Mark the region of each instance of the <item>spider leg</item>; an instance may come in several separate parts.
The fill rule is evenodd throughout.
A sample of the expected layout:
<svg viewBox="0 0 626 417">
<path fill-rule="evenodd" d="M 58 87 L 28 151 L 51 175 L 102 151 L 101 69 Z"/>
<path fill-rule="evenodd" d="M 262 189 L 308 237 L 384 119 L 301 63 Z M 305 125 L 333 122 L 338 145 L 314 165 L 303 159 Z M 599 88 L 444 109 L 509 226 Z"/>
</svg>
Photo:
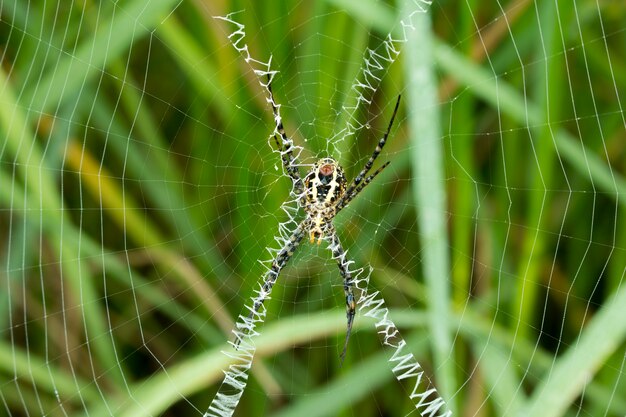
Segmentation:
<svg viewBox="0 0 626 417">
<path fill-rule="evenodd" d="M 355 188 L 352 191 L 350 195 L 344 194 L 343 198 L 338 203 L 336 209 L 336 213 L 337 213 L 347 206 L 372 180 L 388 166 L 390 162 L 386 162 L 372 174 L 369 176 L 361 183 Z"/>
<path fill-rule="evenodd" d="M 291 258 L 305 235 L 305 232 L 308 228 L 307 219 L 299 224 L 296 229 L 287 240 L 285 244 L 276 255 L 269 270 L 265 274 L 263 278 L 263 283 L 257 297 L 253 297 L 253 302 L 247 319 L 252 319 L 260 310 L 265 300 L 268 299 L 274 285 L 281 271 Z M 235 348 L 238 348 L 242 338 L 238 337 L 235 341 Z"/>
<path fill-rule="evenodd" d="M 281 138 L 280 142 L 275 134 L 274 136 L 278 149 L 281 154 L 281 159 L 286 173 L 291 179 L 294 186 L 294 190 L 298 196 L 303 193 L 303 185 L 300 173 L 297 164 L 297 160 L 293 152 L 293 141 L 286 135 L 279 109 L 280 105 L 275 100 L 272 89 L 270 76 L 268 76 L 267 90 L 269 95 L 268 101 L 271 105 L 276 125 L 276 130 Z"/>
<path fill-rule="evenodd" d="M 351 271 L 349 269 L 349 264 L 346 260 L 346 252 L 342 247 L 333 227 L 330 237 L 331 241 L 331 247 L 333 258 L 337 259 L 337 264 L 343 279 L 344 291 L 346 299 L 346 306 L 347 328 L 346 337 L 341 355 L 340 356 L 340 364 L 342 365 L 344 361 L 352 329 L 356 308 L 356 300 L 354 296 L 353 289 L 354 284 Z"/>
<path fill-rule="evenodd" d="M 338 205 L 345 206 L 347 202 L 343 203 L 344 200 L 354 193 L 355 189 L 357 189 L 373 165 L 376 159 L 381 152 L 387 140 L 397 113 L 400 103 L 401 95 L 399 95 L 387 129 L 384 135 L 380 140 L 371 156 L 362 169 L 347 188 L 343 197 L 338 201 Z M 369 177 L 370 181 L 383 169 L 381 169 L 372 175 Z"/>
</svg>

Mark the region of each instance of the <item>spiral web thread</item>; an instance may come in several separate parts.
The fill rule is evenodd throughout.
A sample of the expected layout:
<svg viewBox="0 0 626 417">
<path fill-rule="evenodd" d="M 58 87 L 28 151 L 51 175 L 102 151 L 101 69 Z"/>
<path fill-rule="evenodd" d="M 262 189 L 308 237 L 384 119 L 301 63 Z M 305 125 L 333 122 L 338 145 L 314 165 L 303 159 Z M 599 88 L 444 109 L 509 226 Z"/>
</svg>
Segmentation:
<svg viewBox="0 0 626 417">
<path fill-rule="evenodd" d="M 337 243 L 325 237 L 329 249 L 338 263 L 352 274 L 357 296 L 358 314 L 374 319 L 380 342 L 391 354 L 388 361 L 397 380 L 401 383 L 411 387 L 409 398 L 420 415 L 431 417 L 447 417 L 452 415 L 413 354 L 405 349 L 407 344 L 389 315 L 389 311 L 379 291 L 368 292 L 371 267 L 353 268 L 354 261 L 347 258 L 347 251 L 338 251 Z M 204 417 L 221 417 L 232 416 L 247 386 L 248 376 L 256 349 L 254 338 L 260 334 L 256 329 L 259 324 L 264 322 L 266 315 L 265 300 L 269 299 L 271 290 L 265 290 L 261 281 L 259 287 L 247 306 L 248 313 L 240 315 L 233 331 L 235 338 L 230 343 L 235 351 L 221 351 L 233 361 L 224 372 L 224 378 Z M 355 134 L 365 126 L 357 120 L 355 115 L 361 104 L 369 104 L 384 74 L 400 53 L 400 48 L 408 39 L 407 33 L 414 28 L 410 20 L 417 13 L 426 13 L 431 0 L 415 0 L 416 9 L 400 22 L 402 36 L 394 39 L 390 33 L 384 42 L 376 49 L 367 49 L 361 71 L 351 89 L 357 94 L 354 106 L 343 107 L 349 119 L 347 126 L 330 140 L 335 147 L 337 142 Z M 277 127 L 282 124 L 279 104 L 274 101 L 269 87 L 277 71 L 271 69 L 271 57 L 265 62 L 253 58 L 245 41 L 245 26 L 234 19 L 234 12 L 224 16 L 214 17 L 235 27 L 228 37 L 229 41 L 255 73 L 267 96 L 266 101 L 275 107 L 275 127 L 268 139 L 271 143 L 273 136 L 281 139 L 281 149 L 273 151 L 285 153 L 291 150 L 297 161 L 303 147 L 294 145 L 290 138 L 282 138 Z M 280 247 L 268 249 L 272 257 L 263 263 L 269 271 L 276 254 L 287 245 L 298 224 L 296 218 L 299 196 L 293 186 L 289 198 L 280 206 L 289 219 L 279 225 L 279 233 L 275 239 Z M 286 169 L 283 165 L 283 175 L 288 176 Z"/>
</svg>

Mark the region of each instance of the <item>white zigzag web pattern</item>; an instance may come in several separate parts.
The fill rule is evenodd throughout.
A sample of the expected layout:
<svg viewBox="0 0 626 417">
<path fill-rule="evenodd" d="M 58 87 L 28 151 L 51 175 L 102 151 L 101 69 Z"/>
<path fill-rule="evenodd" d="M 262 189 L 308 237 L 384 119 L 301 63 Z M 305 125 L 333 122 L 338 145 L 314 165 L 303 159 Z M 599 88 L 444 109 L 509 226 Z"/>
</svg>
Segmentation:
<svg viewBox="0 0 626 417">
<path fill-rule="evenodd" d="M 408 33 L 414 30 L 413 19 L 416 15 L 426 13 L 432 3 L 432 0 L 414 0 L 415 9 L 400 21 L 397 26 L 400 35 L 396 37 L 390 32 L 385 39 L 376 49 L 367 48 L 359 75 L 350 88 L 356 94 L 352 104 L 344 106 L 343 110 L 348 125 L 330 139 L 333 145 L 350 137 L 367 127 L 357 116 L 357 112 L 362 105 L 368 105 L 372 104 L 372 98 L 388 68 L 394 63 L 400 54 L 402 46 L 408 41 Z"/>
<path fill-rule="evenodd" d="M 413 386 L 409 396 L 414 405 L 415 409 L 419 411 L 422 416 L 437 417 L 448 417 L 452 415 L 451 411 L 446 409 L 446 404 L 424 374 L 421 366 L 412 353 L 403 351 L 407 344 L 400 334 L 399 330 L 389 315 L 389 311 L 379 291 L 368 292 L 371 269 L 366 273 L 364 268 L 349 269 L 354 262 L 348 259 L 346 250 L 340 257 L 333 257 L 350 271 L 353 277 L 353 283 L 359 295 L 357 299 L 358 311 L 364 316 L 375 319 L 375 326 L 379 335 L 382 346 L 391 351 L 391 356 L 388 360 L 396 379 L 400 382 L 405 381 Z M 336 249 L 331 242 L 329 248 L 333 254 Z"/>
<path fill-rule="evenodd" d="M 222 351 L 225 355 L 233 359 L 233 363 L 224 371 L 225 377 L 205 416 L 231 416 L 234 412 L 245 389 L 247 384 L 248 375 L 256 349 L 253 338 L 259 334 L 255 329 L 259 323 L 263 323 L 266 315 L 266 309 L 263 302 L 269 298 L 271 291 L 265 291 L 261 282 L 255 296 L 247 307 L 251 315 L 244 314 L 240 315 L 233 332 L 238 345 L 231 341 L 229 343 L 238 349 L 234 352 Z M 271 58 L 266 62 L 257 60 L 252 57 L 245 41 L 245 27 L 232 18 L 233 14 L 225 16 L 216 16 L 215 18 L 234 25 L 236 29 L 228 37 L 234 48 L 240 53 L 256 74 L 262 87 L 266 90 L 268 103 L 273 104 L 276 110 L 277 127 L 280 120 L 280 104 L 272 102 L 269 86 L 277 71 L 271 70 Z M 279 235 L 275 239 L 280 247 L 284 247 L 290 234 L 289 230 L 294 230 L 296 222 L 293 216 L 298 210 L 297 201 L 298 197 L 292 189 L 291 194 L 293 198 L 283 203 L 281 207 L 290 219 L 279 226 Z M 282 143 L 283 149 L 290 148 L 298 156 L 302 149 L 289 141 L 288 143 Z M 275 127 L 268 140 L 279 133 Z M 280 249 L 268 249 L 272 255 L 277 253 Z M 268 273 L 271 269 L 266 266 Z M 252 306 L 259 305 L 257 309 Z"/>
<path fill-rule="evenodd" d="M 389 312 L 379 291 L 367 292 L 371 270 L 366 274 L 364 267 L 352 269 L 354 261 L 347 259 L 347 251 L 337 251 L 337 243 L 327 239 L 331 253 L 342 253 L 332 257 L 353 275 L 353 283 L 358 293 L 357 303 L 359 312 L 376 320 L 375 325 L 378 333 L 382 336 L 381 344 L 392 352 L 389 361 L 392 371 L 399 382 L 413 384 L 409 397 L 415 408 L 422 416 L 435 417 L 447 417 L 452 415 L 445 402 L 433 387 L 413 354 L 404 350 L 407 344 L 389 316 Z M 237 343 L 229 342 L 237 351 L 222 351 L 233 361 L 224 372 L 225 377 L 204 417 L 223 417 L 232 416 L 247 386 L 248 375 L 256 349 L 253 338 L 259 335 L 257 325 L 265 321 L 266 309 L 263 302 L 269 298 L 271 290 L 265 290 L 261 281 L 255 295 L 246 307 L 250 315 L 241 314 L 233 332 Z M 383 74 L 400 54 L 400 46 L 408 41 L 407 31 L 413 28 L 411 20 L 415 13 L 425 13 L 431 2 L 427 0 L 416 0 L 417 9 L 401 22 L 403 36 L 395 40 L 390 33 L 378 50 L 368 49 L 361 74 L 352 86 L 357 95 L 356 105 L 343 108 L 349 115 L 349 121 L 346 128 L 334 136 L 335 140 L 342 140 L 364 128 L 362 124 L 356 123 L 354 115 L 361 103 L 371 103 L 371 95 L 375 92 Z M 280 137 L 277 126 L 281 125 L 280 104 L 274 102 L 269 87 L 277 71 L 271 69 L 271 56 L 267 63 L 253 58 L 245 41 L 245 26 L 233 19 L 233 13 L 215 18 L 234 25 L 235 29 L 227 38 L 253 70 L 267 94 L 267 101 L 276 108 L 275 117 L 275 128 L 269 138 Z M 275 239 L 281 248 L 285 248 L 297 224 L 294 214 L 298 212 L 298 201 L 300 197 L 292 187 L 289 198 L 281 207 L 290 219 L 279 226 L 279 235 Z M 298 157 L 303 149 L 288 139 L 281 138 L 283 152 L 289 149 Z M 272 255 L 277 254 L 281 249 L 268 249 Z M 267 266 L 267 273 L 274 273 Z M 283 166 L 283 175 L 287 174 Z M 273 257 L 267 263 L 273 262 Z"/>
</svg>

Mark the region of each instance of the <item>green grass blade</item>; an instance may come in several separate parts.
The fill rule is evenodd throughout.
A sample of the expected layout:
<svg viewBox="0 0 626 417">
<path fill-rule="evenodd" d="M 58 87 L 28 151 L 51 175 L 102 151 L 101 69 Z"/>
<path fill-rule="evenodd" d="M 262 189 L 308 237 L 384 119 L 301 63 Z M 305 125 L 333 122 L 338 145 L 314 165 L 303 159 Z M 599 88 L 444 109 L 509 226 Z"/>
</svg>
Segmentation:
<svg viewBox="0 0 626 417">
<path fill-rule="evenodd" d="M 178 2 L 178 0 L 155 0 L 148 2 L 140 0 L 123 3 L 123 10 L 118 10 L 109 20 L 104 22 L 96 29 L 91 37 L 83 40 L 78 48 L 70 54 L 65 54 L 55 67 L 48 72 L 47 76 L 25 91 L 20 102 L 32 108 L 31 114 L 36 115 L 50 112 L 67 98 L 80 94 L 83 85 L 102 73 L 110 61 L 117 59 L 135 42 L 142 37 L 151 35 L 151 29 L 161 22 Z"/>
<path fill-rule="evenodd" d="M 98 294 L 94 286 L 95 280 L 91 275 L 87 266 L 80 258 L 80 239 L 74 238 L 80 233 L 63 210 L 64 205 L 59 195 L 58 188 L 50 176 L 43 174 L 48 169 L 35 135 L 30 128 L 22 109 L 17 103 L 9 81 L 4 71 L 0 69 L 0 90 L 4 99 L 0 102 L 0 127 L 6 140 L 6 153 L 10 155 L 17 166 L 17 171 L 26 185 L 23 210 L 38 214 L 28 224 L 40 234 L 44 230 L 62 265 L 61 279 L 68 283 L 77 301 L 81 319 L 85 324 L 85 331 L 89 343 L 93 344 L 95 352 L 101 360 L 105 369 L 121 369 L 115 357 L 114 351 L 109 339 L 104 336 L 109 334 L 104 321 Z M 121 378 L 120 373 L 115 373 L 116 377 Z M 19 203 L 14 201 L 19 209 Z"/>
<path fill-rule="evenodd" d="M 541 125 L 547 122 L 537 106 L 525 99 L 520 92 L 502 80 L 497 80 L 491 73 L 465 58 L 444 43 L 437 41 L 434 48 L 434 58 L 439 66 L 461 84 L 470 87 L 470 92 L 485 100 L 523 126 L 531 125 Z M 582 177 L 590 179 L 597 187 L 618 200 L 621 205 L 626 205 L 626 180 L 604 162 L 578 139 L 563 129 L 557 129 L 554 133 L 558 152 L 563 159 L 571 164 L 572 168 L 578 171 Z"/>
<path fill-rule="evenodd" d="M 132 397 L 121 399 L 119 404 L 121 408 L 116 415 L 123 417 L 136 417 L 157 415 L 163 412 L 183 396 L 188 396 L 203 390 L 209 385 L 218 381 L 223 375 L 222 371 L 228 368 L 230 361 L 221 351 L 232 347 L 222 345 L 155 374 L 131 387 Z M 255 361 L 292 347 L 297 344 L 333 335 L 345 329 L 345 316 L 342 311 L 333 310 L 312 314 L 285 318 L 261 329 L 262 334 L 255 339 L 257 349 Z M 95 417 L 108 415 L 108 409 L 89 410 L 89 416 Z M 371 322 L 359 319 L 358 328 L 362 328 L 365 323 L 372 329 Z"/>
<path fill-rule="evenodd" d="M 548 191 L 555 188 L 555 172 L 558 168 L 559 162 L 553 134 L 554 127 L 562 118 L 562 104 L 565 78 L 562 72 L 566 70 L 566 61 L 554 58 L 561 47 L 559 32 L 557 5 L 551 2 L 542 3 L 540 13 L 542 32 L 536 31 L 544 38 L 534 41 L 542 46 L 537 53 L 539 61 L 546 63 L 536 69 L 533 79 L 537 80 L 534 88 L 536 105 L 544 116 L 547 122 L 532 126 L 532 129 L 524 130 L 522 142 L 529 142 L 532 147 L 532 155 L 526 169 L 531 178 L 531 186 L 528 195 L 528 205 L 525 223 L 527 230 L 524 234 L 524 240 L 518 265 L 516 298 L 511 313 L 514 322 L 519 324 L 517 329 L 520 337 L 528 337 L 533 328 L 525 324 L 531 323 L 541 300 L 543 285 L 542 281 L 543 265 L 555 262 L 546 251 L 550 241 L 547 234 L 542 232 L 547 229 L 549 210 L 555 195 Z M 567 213 L 563 213 L 563 219 L 567 218 Z"/>
<path fill-rule="evenodd" d="M 417 14 L 413 20 L 416 29 L 410 33 L 406 49 L 405 72 L 407 88 L 405 107 L 407 111 L 411 135 L 412 179 L 414 203 L 417 213 L 422 251 L 421 257 L 424 277 L 428 293 L 429 327 L 437 372 L 437 379 L 442 397 L 450 402 L 456 389 L 454 373 L 454 361 L 449 360 L 452 350 L 450 311 L 450 281 L 449 244 L 446 225 L 446 215 L 447 211 L 444 163 L 444 144 L 441 139 L 436 77 L 433 70 L 432 37 L 430 16 L 426 14 Z M 405 6 L 411 11 L 414 6 L 409 0 Z M 454 404 L 449 404 L 450 409 L 455 410 Z"/>
<path fill-rule="evenodd" d="M 278 413 L 272 414 L 272 417 L 296 417 L 303 416 L 312 417 L 335 416 L 344 409 L 370 394 L 387 382 L 393 383 L 393 374 L 388 364 L 389 352 L 383 351 L 366 360 L 361 362 L 344 374 L 315 391 L 308 393 L 304 398 Z M 417 343 L 413 340 L 409 339 L 408 344 L 414 352 Z M 420 342 L 425 342 L 426 338 L 421 337 Z"/>
<path fill-rule="evenodd" d="M 21 380 L 30 382 L 40 389 L 60 398 L 69 399 L 79 407 L 81 400 L 94 403 L 101 401 L 99 394 L 92 382 L 87 380 L 79 379 L 74 375 L 67 374 L 67 371 L 53 366 L 49 362 L 45 362 L 36 356 L 22 350 L 15 346 L 0 342 L 0 370 L 5 374 L 10 375 Z"/>
<path fill-rule="evenodd" d="M 590 379 L 610 356 L 626 341 L 626 285 L 623 285 L 612 299 L 608 299 L 584 329 L 576 343 L 568 347 L 564 355 L 556 360 L 531 397 L 523 415 L 530 417 L 536 416 L 547 417 L 553 417 L 562 416 L 576 398 L 583 393 Z"/>
<path fill-rule="evenodd" d="M 485 396 L 494 406 L 498 411 L 497 415 L 501 416 L 512 415 L 517 415 L 525 404 L 525 396 L 521 386 L 521 382 L 516 372 L 518 368 L 515 365 L 510 359 L 509 354 L 503 347 L 492 343 L 488 343 L 488 339 L 481 337 L 474 337 L 475 341 L 474 346 L 474 357 L 481 358 L 479 367 L 482 380 L 481 381 L 484 385 Z"/>
</svg>

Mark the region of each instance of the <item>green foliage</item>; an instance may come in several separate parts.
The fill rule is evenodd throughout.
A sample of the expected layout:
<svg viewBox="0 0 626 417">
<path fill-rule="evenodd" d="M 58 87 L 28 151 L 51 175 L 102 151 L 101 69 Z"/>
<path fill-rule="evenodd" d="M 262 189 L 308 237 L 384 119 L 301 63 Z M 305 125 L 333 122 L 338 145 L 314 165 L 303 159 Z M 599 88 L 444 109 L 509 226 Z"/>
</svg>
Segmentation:
<svg viewBox="0 0 626 417">
<path fill-rule="evenodd" d="M 411 4 L 334 0 L 311 2 L 213 2 L 164 0 L 111 2 L 32 2 L 4 0 L 0 7 L 1 68 L 0 80 L 0 232 L 5 237 L 0 247 L 0 401 L 10 415 L 180 415 L 204 412 L 228 363 L 222 351 L 235 321 L 254 290 L 280 222 L 287 218 L 279 208 L 289 190 L 270 140 L 274 119 L 254 75 L 228 42 L 229 28 L 211 17 L 241 10 L 236 16 L 245 26 L 251 54 L 280 71 L 273 84 L 288 133 L 305 149 L 305 162 L 332 150 L 353 177 L 384 130 L 396 95 L 404 94 L 396 128 L 381 158 L 393 162 L 338 218 L 338 230 L 357 265 L 373 265 L 372 284 L 383 293 L 414 354 L 457 415 L 571 415 L 582 409 L 586 415 L 626 415 L 623 356 L 626 334 L 626 234 L 622 233 L 626 202 L 624 128 L 624 8 L 616 3 L 512 1 L 503 12 L 496 2 L 438 2 L 419 22 L 414 37 L 384 77 L 371 105 L 358 115 L 369 128 L 331 148 L 327 139 L 346 124 L 345 112 L 366 48 L 379 46 Z M 250 383 L 237 413 L 248 416 L 405 415 L 411 412 L 406 390 L 396 384 L 369 321 L 359 316 L 343 369 L 337 360 L 345 329 L 341 280 L 324 247 L 300 252 L 281 276 L 268 305 L 268 322 L 262 329 Z"/>
</svg>

